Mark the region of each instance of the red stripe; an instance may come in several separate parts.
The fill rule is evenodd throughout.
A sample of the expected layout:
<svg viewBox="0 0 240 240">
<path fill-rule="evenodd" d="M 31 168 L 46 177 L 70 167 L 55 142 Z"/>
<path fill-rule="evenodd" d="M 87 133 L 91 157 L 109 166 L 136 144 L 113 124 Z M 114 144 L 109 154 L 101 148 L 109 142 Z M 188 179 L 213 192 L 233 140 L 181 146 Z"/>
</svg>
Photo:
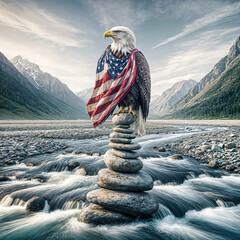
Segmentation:
<svg viewBox="0 0 240 240">
<path fill-rule="evenodd" d="M 100 78 L 102 79 L 96 81 L 95 84 L 94 90 L 95 89 L 101 87 L 101 86 L 103 83 L 108 81 L 112 79 L 110 75 L 108 74 L 106 73 L 108 72 L 106 72 L 103 77 L 104 78 Z"/>
<path fill-rule="evenodd" d="M 111 76 L 108 73 L 104 74 L 104 75 L 103 79 L 102 79 L 97 82 L 102 81 L 100 85 L 100 83 L 96 83 L 98 84 L 98 86 L 97 88 L 95 84 L 94 90 L 99 87 L 101 87 L 101 85 L 110 80 L 112 80 Z M 102 98 L 103 94 L 101 92 L 101 94 L 93 98 L 90 98 L 86 105 L 89 105 L 95 102 L 97 102 L 101 99 L 99 98 Z M 121 73 L 114 81 L 116 81 L 122 76 L 123 76 L 128 69 L 125 68 Z M 104 82 L 105 77 L 106 79 Z M 104 93 L 107 91 L 103 92 Z"/>
<path fill-rule="evenodd" d="M 102 122 L 106 120 L 106 119 L 109 115 L 115 108 L 120 101 L 121 103 L 121 101 L 129 91 L 133 84 L 134 84 L 136 75 L 136 66 L 133 72 L 133 76 L 131 84 L 128 87 L 120 96 L 112 101 L 112 105 L 111 103 L 107 108 L 108 109 L 101 108 L 101 106 L 97 107 L 93 115 L 99 114 L 99 113 L 103 112 L 103 114 L 97 122 L 93 123 L 93 127 L 95 127 L 101 123 Z M 103 105 L 105 106 L 104 107 L 108 105 L 108 103 L 107 103 Z M 126 80 L 130 79 L 129 78 L 124 81 L 127 82 Z"/>
<path fill-rule="evenodd" d="M 128 83 L 129 77 L 128 78 L 124 80 L 124 82 L 120 85 L 114 88 L 112 88 L 108 91 L 106 96 L 103 97 L 109 97 L 113 95 L 113 94 L 118 92 L 119 91 L 125 88 Z M 104 105 L 102 105 L 100 106 L 95 108 L 94 115 L 98 114 L 102 111 L 99 110 L 103 108 L 100 107 Z"/>
<path fill-rule="evenodd" d="M 88 112 L 90 118 L 98 114 L 100 115 L 99 119 L 97 119 L 97 122 L 93 123 L 93 127 L 97 126 L 104 121 L 105 121 L 112 111 L 114 110 L 118 103 L 120 103 L 129 91 L 133 85 L 135 81 L 137 68 L 135 60 L 135 56 L 134 51 L 132 51 L 127 65 L 125 68 L 114 81 L 118 80 L 120 81 L 118 86 L 110 88 L 110 89 L 99 94 L 95 97 L 89 99 L 87 105 L 99 102 L 103 97 L 105 97 L 107 102 L 95 108 L 94 111 Z M 106 81 L 111 80 L 111 76 L 106 72 L 103 78 L 95 82 L 95 86 L 94 89 L 95 89 L 102 86 Z M 127 78 L 121 83 L 122 79 L 118 79 L 125 76 L 129 70 L 131 71 L 129 77 Z M 123 91 L 118 97 L 117 94 L 118 92 L 123 90 Z M 108 98 L 113 97 L 114 95 L 114 99 L 108 101 Z M 133 66 L 133 62 L 135 62 L 135 65 L 133 69 Z M 130 83 L 129 85 L 130 78 L 132 78 Z"/>
<path fill-rule="evenodd" d="M 124 93 L 122 94 L 115 100 L 116 104 L 113 105 L 113 104 L 108 107 L 108 108 L 100 118 L 97 122 L 93 123 L 93 127 L 95 128 L 97 126 L 101 123 L 105 121 L 111 112 L 114 110 L 118 103 L 120 103 L 125 96 L 129 91 L 130 89 L 133 85 L 135 81 L 135 78 L 136 74 L 134 74 L 134 79 L 130 85 Z"/>
<path fill-rule="evenodd" d="M 106 119 L 109 115 L 115 108 L 117 104 L 121 102 L 122 100 L 126 95 L 129 91 L 130 89 L 133 85 L 135 81 L 137 69 L 136 65 L 135 63 L 135 68 L 133 70 L 133 76 L 132 81 L 129 86 L 125 91 L 124 93 L 120 95 L 117 99 L 114 99 L 115 104 L 110 105 L 108 108 L 103 114 L 97 122 L 93 123 L 93 126 L 94 128 L 104 121 L 106 120 Z M 133 54 L 134 62 L 135 60 L 135 55 Z"/>
<path fill-rule="evenodd" d="M 108 95 L 103 97 L 108 97 L 112 96 L 112 95 L 117 93 L 119 90 L 121 86 L 122 85 L 117 86 L 115 88 L 111 88 L 109 92 L 109 90 L 104 92 L 107 93 L 107 94 Z M 100 106 L 94 109 L 95 110 L 88 113 L 92 115 L 93 112 L 95 113 L 93 114 L 97 114 L 100 112 L 95 112 Z"/>
</svg>

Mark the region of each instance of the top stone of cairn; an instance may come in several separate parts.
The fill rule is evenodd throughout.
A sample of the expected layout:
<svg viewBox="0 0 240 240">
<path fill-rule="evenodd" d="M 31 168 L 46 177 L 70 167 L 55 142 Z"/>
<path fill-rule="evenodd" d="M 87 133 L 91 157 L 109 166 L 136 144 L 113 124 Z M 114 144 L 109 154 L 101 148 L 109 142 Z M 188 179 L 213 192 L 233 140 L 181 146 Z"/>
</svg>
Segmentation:
<svg viewBox="0 0 240 240">
<path fill-rule="evenodd" d="M 136 121 L 136 116 L 135 118 L 132 114 L 124 113 L 122 113 L 118 115 L 114 115 L 113 119 L 112 120 L 113 124 L 118 125 L 129 125 L 133 123 L 134 123 L 135 119 Z"/>
</svg>

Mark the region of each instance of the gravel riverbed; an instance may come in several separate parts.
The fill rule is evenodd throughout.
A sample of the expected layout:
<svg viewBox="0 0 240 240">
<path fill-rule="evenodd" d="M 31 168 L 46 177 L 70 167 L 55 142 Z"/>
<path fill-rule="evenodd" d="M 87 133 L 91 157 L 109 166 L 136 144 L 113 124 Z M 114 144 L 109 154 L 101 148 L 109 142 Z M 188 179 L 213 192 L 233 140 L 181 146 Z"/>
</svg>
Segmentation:
<svg viewBox="0 0 240 240">
<path fill-rule="evenodd" d="M 16 164 L 27 158 L 42 154 L 49 154 L 58 151 L 65 151 L 65 153 L 71 153 L 80 154 L 79 150 L 69 145 L 66 141 L 72 139 L 76 140 L 81 139 L 95 139 L 103 136 L 107 136 L 112 132 L 113 126 L 112 121 L 107 121 L 100 127 L 93 129 L 90 121 L 44 121 L 46 120 L 32 121 L 0 121 L 0 166 Z M 171 145 L 171 152 L 189 156 L 208 164 L 211 168 L 221 168 L 234 173 L 240 173 L 240 129 L 235 129 L 228 131 L 214 132 L 191 136 Z M 172 133 L 182 131 L 191 131 L 191 128 L 186 127 L 187 121 L 185 121 L 185 126 L 183 126 L 183 122 L 176 120 L 176 125 L 168 125 L 168 121 L 159 120 L 161 121 L 153 120 L 155 121 L 148 121 L 146 125 L 146 130 L 147 134 L 153 134 Z M 223 126 L 239 126 L 239 121 L 233 122 L 224 120 Z M 189 123 L 197 125 L 204 124 L 212 125 L 211 121 L 203 122 L 199 121 Z M 97 151 L 85 152 L 90 155 L 100 155 Z M 213 123 L 221 126 L 221 121 L 215 122 Z M 171 121 L 170 124 L 175 123 Z"/>
<path fill-rule="evenodd" d="M 240 129 L 237 129 L 229 131 L 215 132 L 193 136 L 180 141 L 177 143 L 171 145 L 171 151 L 176 153 L 181 154 L 192 157 L 197 160 L 203 161 L 203 162 L 208 164 L 209 167 L 216 168 L 221 168 L 226 170 L 230 172 L 239 173 L 240 175 Z"/>
<path fill-rule="evenodd" d="M 113 126 L 112 121 L 106 121 L 104 124 L 97 128 L 93 129 L 90 121 L 44 121 L 40 120 L 34 121 L 26 120 L 28 121 L 0 121 L 0 166 L 16 164 L 27 158 L 42 154 L 49 154 L 58 151 L 62 151 L 64 150 L 68 153 L 73 152 L 78 153 L 78 149 L 73 149 L 63 141 L 67 139 L 94 139 L 103 136 L 107 136 L 112 132 Z M 172 132 L 177 130 L 178 128 L 174 126 L 165 126 L 162 124 L 158 124 L 154 121 L 149 121 L 146 126 L 147 134 L 154 134 Z M 91 152 L 91 154 L 99 154 L 97 153 Z"/>
</svg>

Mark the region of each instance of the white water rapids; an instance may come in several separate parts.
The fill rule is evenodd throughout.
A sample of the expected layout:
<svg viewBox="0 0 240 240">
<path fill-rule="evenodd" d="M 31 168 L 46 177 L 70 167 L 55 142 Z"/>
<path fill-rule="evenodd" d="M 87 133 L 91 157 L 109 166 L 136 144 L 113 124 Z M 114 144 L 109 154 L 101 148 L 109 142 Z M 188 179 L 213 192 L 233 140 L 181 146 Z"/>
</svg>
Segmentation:
<svg viewBox="0 0 240 240">
<path fill-rule="evenodd" d="M 108 138 L 104 137 L 93 140 L 65 140 L 69 145 L 77 147 L 81 150 L 92 150 L 100 152 L 102 156 L 91 156 L 84 154 L 74 155 L 61 152 L 36 156 L 31 158 L 33 166 L 27 166 L 28 158 L 23 163 L 1 168 L 0 174 L 9 176 L 13 181 L 0 182 L 0 240 L 54 239 L 105 240 L 139 239 L 190 240 L 194 239 L 205 240 L 234 240 L 240 239 L 240 175 L 227 173 L 221 170 L 212 170 L 201 162 L 185 157 L 181 160 L 170 159 L 167 153 L 160 153 L 152 147 L 167 143 L 171 143 L 194 134 L 223 130 L 223 128 L 211 127 L 192 127 L 192 131 L 182 131 L 170 134 L 148 135 L 134 140 L 143 146 L 139 152 L 144 165 L 144 169 L 153 177 L 155 184 L 151 192 L 156 198 L 159 203 L 159 211 L 153 215 L 152 219 L 138 220 L 129 224 L 95 226 L 90 224 L 85 224 L 77 221 L 77 217 L 82 208 L 90 204 L 85 202 L 86 194 L 96 188 L 98 170 L 105 167 L 103 159 L 103 155 L 108 148 Z M 43 211 L 35 213 L 26 212 L 26 202 L 34 196 L 45 196 L 47 200 Z M 68 167 L 69 162 L 76 162 L 88 172 L 87 176 L 78 175 Z"/>
</svg>

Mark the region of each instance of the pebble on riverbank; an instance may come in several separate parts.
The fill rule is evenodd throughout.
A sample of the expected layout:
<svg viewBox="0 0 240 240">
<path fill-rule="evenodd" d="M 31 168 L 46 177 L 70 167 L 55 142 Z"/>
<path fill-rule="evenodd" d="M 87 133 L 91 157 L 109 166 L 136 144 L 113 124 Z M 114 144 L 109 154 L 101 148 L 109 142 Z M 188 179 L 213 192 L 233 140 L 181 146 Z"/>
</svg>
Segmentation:
<svg viewBox="0 0 240 240">
<path fill-rule="evenodd" d="M 19 135 L 5 137 L 0 139 L 0 166 L 8 165 L 12 165 L 22 161 L 23 160 L 29 157 L 30 157 L 42 154 L 48 154 L 68 148 L 68 145 L 62 142 L 56 141 L 52 139 L 47 139 L 35 137 L 33 137 L 30 135 L 19 134 Z"/>
<path fill-rule="evenodd" d="M 240 129 L 234 129 L 236 130 L 217 132 L 192 136 L 179 142 L 172 145 L 171 147 L 171 151 L 188 156 L 189 156 L 208 164 L 209 167 L 216 168 L 221 168 L 234 173 L 240 173 Z"/>
<path fill-rule="evenodd" d="M 63 142 L 67 139 L 92 139 L 108 135 L 111 133 L 113 125 L 111 121 L 107 121 L 99 128 L 92 128 L 92 125 L 90 121 L 36 121 L 32 120 L 26 121 L 13 121 L 0 122 L 0 129 L 1 133 L 0 138 L 0 166 L 13 165 L 21 162 L 27 158 L 42 154 L 48 154 L 64 150 L 63 154 L 86 154 L 94 156 L 100 156 L 100 152 L 92 152 L 71 148 Z M 155 124 L 155 122 L 147 122 L 146 126 L 146 130 L 148 134 L 166 133 L 177 128 L 173 126 L 164 126 L 161 124 Z M 120 134 L 124 134 L 132 132 L 128 125 L 118 125 L 115 130 Z M 130 143 L 132 139 L 126 139 L 122 138 L 121 143 Z M 113 143 L 120 143 L 119 139 L 116 138 L 109 140 Z M 119 128 L 126 129 L 121 131 L 122 133 L 119 132 Z M 63 138 L 63 141 L 59 140 Z"/>
</svg>

